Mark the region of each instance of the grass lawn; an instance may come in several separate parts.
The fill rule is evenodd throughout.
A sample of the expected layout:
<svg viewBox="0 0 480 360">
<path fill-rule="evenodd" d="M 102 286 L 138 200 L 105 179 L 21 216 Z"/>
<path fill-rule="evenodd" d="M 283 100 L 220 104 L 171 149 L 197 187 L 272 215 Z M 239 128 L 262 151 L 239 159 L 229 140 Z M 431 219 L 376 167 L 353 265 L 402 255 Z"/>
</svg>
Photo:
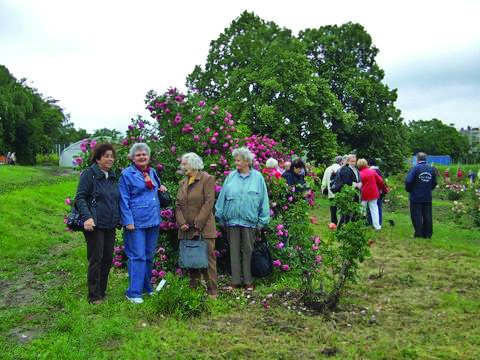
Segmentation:
<svg viewBox="0 0 480 360">
<path fill-rule="evenodd" d="M 122 297 L 128 281 L 124 271 L 112 271 L 107 300 L 103 305 L 91 306 L 86 302 L 86 249 L 81 234 L 65 233 L 62 219 L 65 208 L 63 201 L 67 195 L 73 195 L 78 180 L 67 176 L 58 181 L 58 176 L 43 172 L 41 182 L 8 191 L 0 195 L 0 340 L 0 359 L 202 359 L 213 358 L 308 359 L 328 358 L 339 359 L 480 359 L 480 231 L 459 227 L 449 216 L 450 203 L 444 199 L 434 201 L 434 237 L 430 240 L 413 239 L 408 209 L 404 208 L 384 214 L 386 224 L 380 233 L 373 233 L 372 257 L 361 266 L 358 282 L 347 287 L 337 312 L 326 315 L 315 315 L 293 305 L 287 294 L 296 292 L 296 278 L 272 284 L 263 281 L 249 299 L 241 291 L 233 294 L 222 293 L 217 301 L 207 299 L 206 310 L 201 316 L 185 319 L 159 315 L 156 298 L 148 298 L 143 305 L 133 306 Z M 319 220 L 318 232 L 325 232 L 328 216 L 328 202 L 321 199 L 314 211 Z M 270 308 L 266 311 L 259 302 L 269 293 L 273 294 Z M 11 176 L 0 167 L 0 184 L 11 182 Z M 37 169 L 24 168 L 16 176 L 36 176 Z M 388 226 L 388 219 L 394 220 L 395 226 Z"/>
</svg>

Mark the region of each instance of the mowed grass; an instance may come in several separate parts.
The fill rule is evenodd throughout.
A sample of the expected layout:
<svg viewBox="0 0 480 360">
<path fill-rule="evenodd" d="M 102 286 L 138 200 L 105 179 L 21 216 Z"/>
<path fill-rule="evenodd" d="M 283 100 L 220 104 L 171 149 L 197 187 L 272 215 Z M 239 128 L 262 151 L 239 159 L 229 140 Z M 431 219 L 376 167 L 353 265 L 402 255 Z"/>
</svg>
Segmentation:
<svg viewBox="0 0 480 360">
<path fill-rule="evenodd" d="M 86 252 L 82 235 L 65 233 L 63 222 L 64 198 L 74 192 L 77 181 L 69 180 L 61 183 L 17 190 L 0 196 L 0 210 L 3 217 L 6 211 L 9 225 L 0 224 L 0 270 L 0 358 L 11 359 L 207 359 L 211 358 L 308 359 L 328 358 L 345 359 L 480 359 L 480 239 L 477 230 L 459 228 L 448 216 L 448 202 L 436 200 L 434 204 L 434 237 L 430 240 L 411 239 L 412 230 L 407 207 L 385 215 L 385 227 L 379 234 L 371 233 L 373 240 L 372 257 L 361 266 L 358 282 L 347 287 L 338 311 L 325 315 L 315 315 L 294 307 L 279 295 L 280 290 L 295 292 L 299 280 L 291 279 L 273 284 L 261 282 L 252 298 L 247 298 L 241 291 L 231 295 L 222 292 L 218 300 L 207 302 L 208 311 L 199 317 L 181 320 L 157 315 L 154 299 L 147 298 L 143 305 L 136 307 L 124 300 L 123 294 L 127 284 L 126 272 L 116 271 L 112 272 L 106 304 L 91 306 L 86 302 Z M 318 232 L 324 235 L 328 221 L 328 202 L 321 199 L 314 212 L 319 219 Z M 273 291 L 275 300 L 269 310 L 265 310 L 259 301 Z M 395 226 L 388 226 L 388 219 L 394 220 Z"/>
</svg>

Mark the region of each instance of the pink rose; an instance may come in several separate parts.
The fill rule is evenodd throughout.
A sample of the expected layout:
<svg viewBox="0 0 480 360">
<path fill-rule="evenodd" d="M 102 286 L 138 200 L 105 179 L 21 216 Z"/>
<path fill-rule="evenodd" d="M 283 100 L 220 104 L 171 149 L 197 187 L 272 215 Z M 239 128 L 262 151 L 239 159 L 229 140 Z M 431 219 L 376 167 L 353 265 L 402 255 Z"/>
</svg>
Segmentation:
<svg viewBox="0 0 480 360">
<path fill-rule="evenodd" d="M 282 265 L 280 260 L 274 260 L 272 263 L 274 267 L 280 267 Z"/>
</svg>

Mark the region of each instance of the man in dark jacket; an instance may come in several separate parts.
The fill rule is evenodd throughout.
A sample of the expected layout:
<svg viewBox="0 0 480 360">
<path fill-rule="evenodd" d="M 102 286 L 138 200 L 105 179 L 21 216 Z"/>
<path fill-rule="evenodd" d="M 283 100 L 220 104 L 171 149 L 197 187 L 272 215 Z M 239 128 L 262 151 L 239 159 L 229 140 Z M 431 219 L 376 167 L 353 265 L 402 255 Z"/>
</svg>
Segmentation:
<svg viewBox="0 0 480 360">
<path fill-rule="evenodd" d="M 357 159 L 355 154 L 349 154 L 346 158 L 345 165 L 341 167 L 339 175 L 342 183 L 342 187 L 346 185 L 358 189 L 358 194 L 354 196 L 353 201 L 357 203 L 360 203 L 359 191 L 361 188 L 362 184 L 359 172 L 356 166 Z M 339 227 L 345 223 L 355 220 L 351 214 L 342 214 L 338 225 Z"/>
<path fill-rule="evenodd" d="M 435 169 L 426 163 L 427 154 L 420 152 L 416 155 L 417 163 L 413 168 L 412 167 L 406 177 L 405 184 L 406 191 L 410 193 L 410 211 L 412 223 L 414 227 L 414 237 L 431 238 L 433 230 L 432 217 L 432 191 L 437 186 L 436 173 Z"/>
</svg>

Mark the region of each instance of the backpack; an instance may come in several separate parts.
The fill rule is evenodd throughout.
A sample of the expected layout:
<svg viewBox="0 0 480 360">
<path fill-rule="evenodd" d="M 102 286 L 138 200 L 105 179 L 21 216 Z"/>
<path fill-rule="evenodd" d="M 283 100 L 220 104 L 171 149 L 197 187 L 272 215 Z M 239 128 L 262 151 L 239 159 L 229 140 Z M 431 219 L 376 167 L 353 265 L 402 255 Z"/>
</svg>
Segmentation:
<svg viewBox="0 0 480 360">
<path fill-rule="evenodd" d="M 336 173 L 334 172 L 333 171 L 330 180 L 330 189 L 332 193 L 339 193 L 343 185 L 343 182 L 340 175 L 341 171 L 341 167 Z"/>
</svg>

